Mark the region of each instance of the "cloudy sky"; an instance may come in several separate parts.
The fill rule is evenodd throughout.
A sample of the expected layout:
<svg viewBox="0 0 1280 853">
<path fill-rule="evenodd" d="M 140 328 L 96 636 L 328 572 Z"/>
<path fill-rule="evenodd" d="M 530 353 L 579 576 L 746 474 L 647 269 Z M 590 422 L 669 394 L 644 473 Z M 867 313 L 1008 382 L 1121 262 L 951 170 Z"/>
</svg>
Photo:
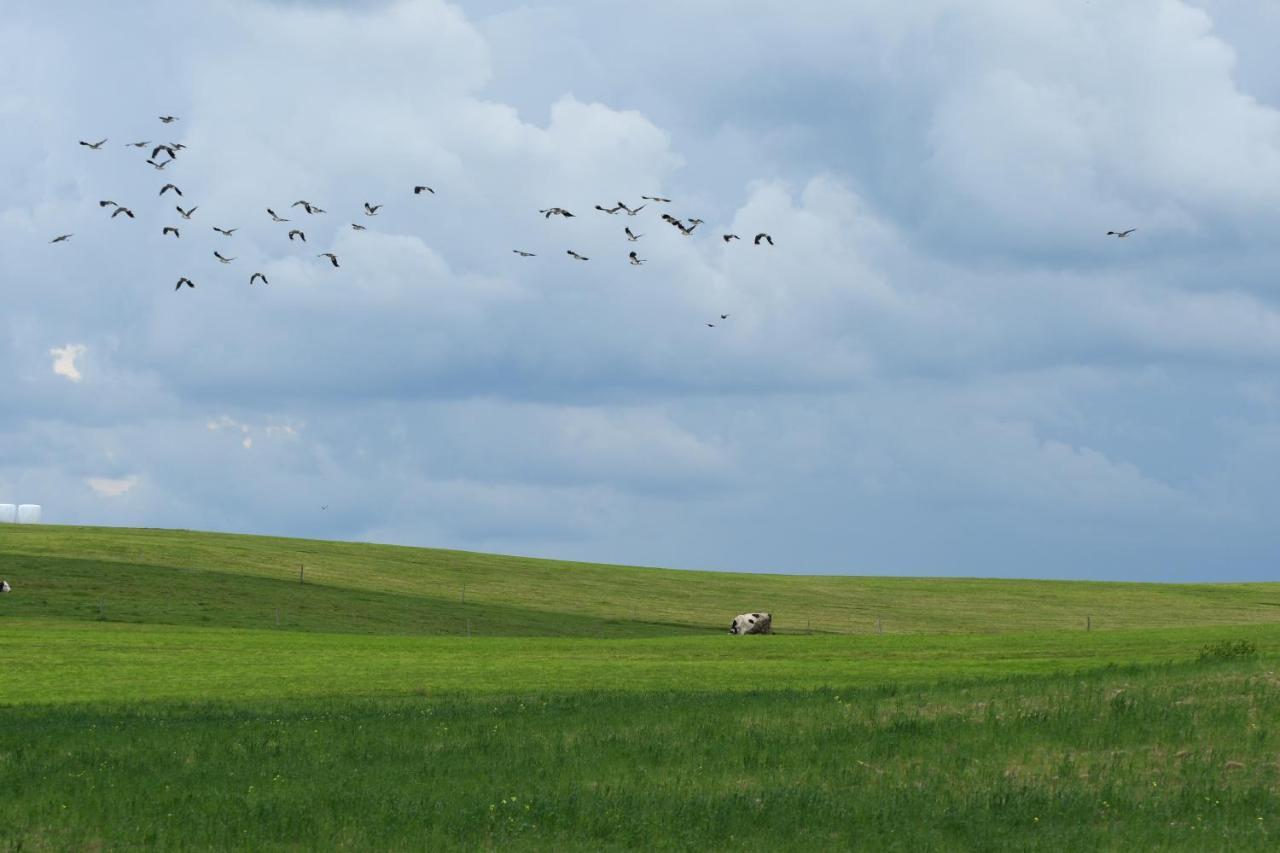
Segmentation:
<svg viewBox="0 0 1280 853">
<path fill-rule="evenodd" d="M 586 0 L 134 3 L 56 1 L 7 12 L 0 30 L 0 501 L 43 503 L 47 521 L 211 529 L 389 542 L 605 561 L 727 570 L 1191 580 L 1271 579 L 1280 555 L 1280 160 L 1279 7 L 1273 4 L 963 0 L 796 2 L 654 0 L 626 8 Z M 653 204 L 632 219 L 591 208 L 644 195 L 671 196 L 670 213 L 706 220 L 690 239 L 658 220 Z M 162 173 L 129 141 L 188 145 Z M 138 218 L 109 218 L 99 199 L 128 204 Z M 536 211 L 555 204 L 579 215 L 547 221 Z M 322 205 L 322 216 L 289 207 L 300 198 Z M 759 230 L 775 236 L 773 249 L 749 244 Z M 185 195 L 156 197 L 169 180 Z M 183 222 L 173 203 L 199 210 Z M 295 221 L 277 226 L 267 206 Z M 1136 227 L 1122 242 L 1104 232 Z M 314 255 L 336 252 L 340 270 Z"/>
</svg>

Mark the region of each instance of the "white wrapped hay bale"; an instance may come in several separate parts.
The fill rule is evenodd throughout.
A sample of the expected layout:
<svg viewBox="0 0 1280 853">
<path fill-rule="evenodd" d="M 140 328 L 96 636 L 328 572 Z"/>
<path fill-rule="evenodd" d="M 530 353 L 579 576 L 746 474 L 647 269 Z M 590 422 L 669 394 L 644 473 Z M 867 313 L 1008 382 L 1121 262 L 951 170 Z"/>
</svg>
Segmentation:
<svg viewBox="0 0 1280 853">
<path fill-rule="evenodd" d="M 0 504 L 0 523 L 7 523 L 11 524 L 17 522 L 17 506 L 14 504 Z"/>
<path fill-rule="evenodd" d="M 17 523 L 22 524 L 37 524 L 41 523 L 42 513 L 42 506 L 33 504 L 22 504 L 17 507 Z"/>
<path fill-rule="evenodd" d="M 750 613 L 740 614 L 733 619 L 729 633 L 736 635 L 759 634 L 771 634 L 771 613 L 765 612 Z"/>
</svg>

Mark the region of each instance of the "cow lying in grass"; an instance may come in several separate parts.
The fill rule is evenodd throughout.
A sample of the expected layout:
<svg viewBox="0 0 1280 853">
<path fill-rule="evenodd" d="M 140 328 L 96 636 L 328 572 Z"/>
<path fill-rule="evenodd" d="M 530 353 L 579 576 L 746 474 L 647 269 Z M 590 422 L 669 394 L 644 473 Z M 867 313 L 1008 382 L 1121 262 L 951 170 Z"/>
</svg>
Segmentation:
<svg viewBox="0 0 1280 853">
<path fill-rule="evenodd" d="M 736 635 L 757 634 L 767 634 L 772 633 L 771 626 L 771 613 L 757 613 L 738 614 L 733 620 L 728 633 Z"/>
</svg>

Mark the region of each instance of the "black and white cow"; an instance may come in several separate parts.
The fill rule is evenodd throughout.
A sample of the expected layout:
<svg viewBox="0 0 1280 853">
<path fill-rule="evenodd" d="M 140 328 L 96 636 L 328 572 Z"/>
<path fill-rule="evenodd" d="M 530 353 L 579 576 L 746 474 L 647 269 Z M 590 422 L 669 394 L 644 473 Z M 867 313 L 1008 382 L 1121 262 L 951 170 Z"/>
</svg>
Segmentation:
<svg viewBox="0 0 1280 853">
<path fill-rule="evenodd" d="M 767 634 L 772 633 L 771 626 L 771 613 L 763 612 L 740 614 L 733 619 L 729 632 L 735 635 L 758 634 Z"/>
</svg>

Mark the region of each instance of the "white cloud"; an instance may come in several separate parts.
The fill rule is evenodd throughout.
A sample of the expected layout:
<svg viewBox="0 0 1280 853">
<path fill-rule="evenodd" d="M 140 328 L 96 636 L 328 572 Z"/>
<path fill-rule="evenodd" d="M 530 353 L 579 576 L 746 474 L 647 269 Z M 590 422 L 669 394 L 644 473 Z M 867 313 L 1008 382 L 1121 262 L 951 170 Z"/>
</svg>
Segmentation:
<svg viewBox="0 0 1280 853">
<path fill-rule="evenodd" d="M 136 475 L 123 478 L 89 478 L 85 480 L 92 490 L 103 497 L 112 498 L 122 496 L 131 490 L 140 481 Z"/>
<path fill-rule="evenodd" d="M 69 344 L 63 347 L 52 348 L 49 352 L 53 357 L 52 369 L 55 374 L 66 378 L 75 383 L 81 382 L 83 377 L 76 364 L 76 359 L 83 355 L 87 351 L 85 346 L 80 344 Z"/>
</svg>

